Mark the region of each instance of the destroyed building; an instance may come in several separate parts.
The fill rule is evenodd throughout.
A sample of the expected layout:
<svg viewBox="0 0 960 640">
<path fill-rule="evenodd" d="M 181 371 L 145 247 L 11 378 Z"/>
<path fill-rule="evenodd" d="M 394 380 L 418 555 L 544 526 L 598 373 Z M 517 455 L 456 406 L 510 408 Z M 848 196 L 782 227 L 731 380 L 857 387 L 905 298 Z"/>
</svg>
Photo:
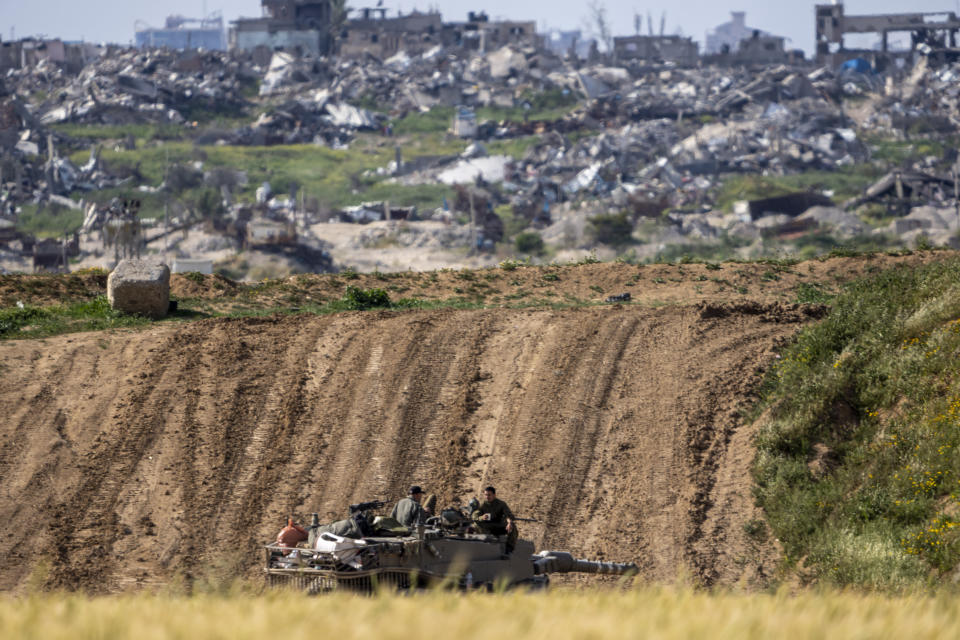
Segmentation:
<svg viewBox="0 0 960 640">
<path fill-rule="evenodd" d="M 22 65 L 22 50 L 19 42 L 0 42 L 0 74 L 12 69 L 19 69 Z"/>
<path fill-rule="evenodd" d="M 401 51 L 415 56 L 440 44 L 441 33 L 443 26 L 442 15 L 436 12 L 422 13 L 415 10 L 409 14 L 388 18 L 387 9 L 380 7 L 360 9 L 355 17 L 347 21 L 341 34 L 339 45 L 339 54 L 346 57 L 363 55 L 368 53 L 381 58 L 389 57 Z"/>
<path fill-rule="evenodd" d="M 580 30 L 566 31 L 554 29 L 543 35 L 544 39 L 544 47 L 557 56 L 574 58 L 585 59 L 589 56 L 592 41 L 588 38 L 585 38 Z"/>
<path fill-rule="evenodd" d="M 334 14 L 332 0 L 262 0 L 263 18 L 242 18 L 233 22 L 229 40 L 230 49 L 249 51 L 262 47 L 272 50 L 294 51 L 320 56 L 330 52 L 333 44 Z"/>
<path fill-rule="evenodd" d="M 634 35 L 636 36 L 614 37 L 614 57 L 620 61 L 669 62 L 684 66 L 695 66 L 699 58 L 699 45 L 692 38 L 675 35 Z"/>
<path fill-rule="evenodd" d="M 775 64 L 787 62 L 788 55 L 785 45 L 785 38 L 776 36 L 762 34 L 758 32 L 751 37 L 741 41 L 735 55 L 736 61 L 745 64 Z"/>
<path fill-rule="evenodd" d="M 746 13 L 742 11 L 733 11 L 731 15 L 731 21 L 718 26 L 711 31 L 707 33 L 705 43 L 705 54 L 712 55 L 736 52 L 742 41 L 757 36 L 769 36 L 770 34 L 746 25 Z"/>
<path fill-rule="evenodd" d="M 486 12 L 474 12 L 470 11 L 466 22 L 458 22 L 443 24 L 443 43 L 447 46 L 461 47 L 465 49 L 483 52 L 496 50 L 507 45 L 539 47 L 542 43 L 538 34 L 535 21 L 491 21 Z"/>
<path fill-rule="evenodd" d="M 900 54 L 910 58 L 919 47 L 929 50 L 956 49 L 957 44 L 957 33 L 960 29 L 960 18 L 953 12 L 862 15 L 846 15 L 843 3 L 816 5 L 815 10 L 816 14 L 816 54 L 818 63 L 836 65 L 865 54 L 873 55 L 874 51 L 853 50 L 845 48 L 845 36 L 856 34 L 875 34 L 880 37 L 880 57 L 893 57 L 888 36 L 894 33 L 910 33 L 911 39 L 910 51 Z"/>
<path fill-rule="evenodd" d="M 47 40 L 41 39 L 27 38 L 18 41 L 8 42 L 0 42 L 0 73 L 15 69 L 20 69 L 34 67 L 44 61 L 52 63 L 72 73 L 76 73 L 90 62 L 101 56 L 106 48 L 88 43 L 70 43 L 57 39 Z"/>
<path fill-rule="evenodd" d="M 204 49 L 209 50 L 226 50 L 226 41 L 222 13 L 217 12 L 201 19 L 195 19 L 177 15 L 167 17 L 163 28 L 154 28 L 139 22 L 136 27 L 135 38 L 136 46 L 140 48 L 151 47 L 163 47 L 180 50 Z"/>
</svg>

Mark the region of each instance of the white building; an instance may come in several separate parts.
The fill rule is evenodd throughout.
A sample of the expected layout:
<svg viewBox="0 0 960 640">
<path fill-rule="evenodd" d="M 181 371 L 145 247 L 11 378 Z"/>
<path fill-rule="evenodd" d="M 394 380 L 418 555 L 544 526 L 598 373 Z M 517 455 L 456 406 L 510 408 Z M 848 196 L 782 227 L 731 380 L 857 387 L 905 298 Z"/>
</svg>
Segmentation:
<svg viewBox="0 0 960 640">
<path fill-rule="evenodd" d="M 706 36 L 706 51 L 707 55 L 737 52 L 741 41 L 753 37 L 756 32 L 761 36 L 766 36 L 771 34 L 747 26 L 745 22 L 745 12 L 740 11 L 731 12 L 732 20 L 716 27 L 713 31 L 708 32 Z"/>
</svg>

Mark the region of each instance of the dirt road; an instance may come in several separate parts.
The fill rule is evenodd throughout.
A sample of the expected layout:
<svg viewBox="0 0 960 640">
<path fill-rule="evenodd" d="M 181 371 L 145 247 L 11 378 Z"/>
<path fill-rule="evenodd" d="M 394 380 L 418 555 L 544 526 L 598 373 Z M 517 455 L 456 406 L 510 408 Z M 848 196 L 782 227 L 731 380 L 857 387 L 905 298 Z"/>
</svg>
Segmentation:
<svg viewBox="0 0 960 640">
<path fill-rule="evenodd" d="M 79 334 L 42 340 L 0 343 L 0 589 L 22 588 L 28 578 L 47 575 L 49 585 L 113 592 L 166 583 L 178 574 L 189 578 L 238 564 L 252 575 L 260 556 L 257 545 L 275 536 L 286 515 L 319 512 L 324 519 L 342 518 L 347 504 L 369 498 L 398 498 L 413 481 L 437 492 L 443 505 L 472 496 L 486 483 L 493 483 L 518 515 L 543 520 L 521 528 L 539 547 L 569 549 L 587 557 L 637 561 L 650 580 L 671 580 L 683 570 L 707 584 L 752 580 L 771 570 L 774 551 L 758 547 L 744 534 L 744 524 L 755 517 L 747 471 L 753 452 L 736 412 L 747 403 L 759 369 L 772 361 L 775 343 L 792 335 L 809 318 L 804 309 L 752 303 L 731 307 L 608 307 L 577 310 L 508 310 L 350 313 L 323 317 L 307 315 L 254 319 L 220 319 L 111 334 Z"/>
</svg>

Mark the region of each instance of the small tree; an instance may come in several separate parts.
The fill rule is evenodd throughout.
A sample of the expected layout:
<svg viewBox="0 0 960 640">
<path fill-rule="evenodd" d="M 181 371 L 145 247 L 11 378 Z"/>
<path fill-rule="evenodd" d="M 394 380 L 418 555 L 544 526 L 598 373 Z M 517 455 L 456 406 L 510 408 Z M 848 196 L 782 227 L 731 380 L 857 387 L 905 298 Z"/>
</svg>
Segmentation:
<svg viewBox="0 0 960 640">
<path fill-rule="evenodd" d="M 529 231 L 518 234 L 515 239 L 515 246 L 517 251 L 524 254 L 537 255 L 541 254 L 544 250 L 544 241 L 539 233 Z"/>
<path fill-rule="evenodd" d="M 334 47 L 340 38 L 348 16 L 348 10 L 346 6 L 346 0 L 331 0 L 330 4 L 331 16 L 329 26 L 329 30 L 330 42 L 332 42 Z"/>
<path fill-rule="evenodd" d="M 594 217 L 589 221 L 590 229 L 597 242 L 613 246 L 622 246 L 631 243 L 634 224 L 626 212 L 618 212 L 620 213 L 600 214 Z"/>
<path fill-rule="evenodd" d="M 610 55 L 613 51 L 613 40 L 612 29 L 609 20 L 605 4 L 599 0 L 590 0 L 587 6 L 588 10 L 587 20 L 590 32 L 604 47 L 606 53 Z"/>
<path fill-rule="evenodd" d="M 221 195 L 216 189 L 208 188 L 202 191 L 196 201 L 195 207 L 201 218 L 207 221 L 207 223 L 218 229 L 223 227 L 223 219 L 226 212 Z"/>
</svg>

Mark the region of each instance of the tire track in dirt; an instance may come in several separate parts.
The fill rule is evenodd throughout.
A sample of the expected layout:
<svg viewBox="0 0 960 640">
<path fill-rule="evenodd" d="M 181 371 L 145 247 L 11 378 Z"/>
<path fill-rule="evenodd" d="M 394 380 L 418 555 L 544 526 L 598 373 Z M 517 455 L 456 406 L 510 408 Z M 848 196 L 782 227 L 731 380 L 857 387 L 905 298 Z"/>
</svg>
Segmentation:
<svg viewBox="0 0 960 640">
<path fill-rule="evenodd" d="M 757 515 L 750 507 L 750 445 L 737 413 L 777 342 L 792 335 L 807 318 L 782 307 L 707 313 L 694 307 L 651 309 L 627 306 L 569 310 L 383 312 L 209 320 L 188 325 L 0 344 L 0 359 L 18 366 L 0 368 L 0 476 L 5 497 L 0 509 L 0 589 L 22 586 L 36 564 L 23 543 L 37 540 L 54 550 L 48 583 L 55 586 L 117 592 L 206 574 L 220 566 L 256 574 L 260 543 L 274 536 L 287 514 L 319 513 L 326 520 L 344 517 L 349 503 L 372 498 L 397 499 L 415 482 L 438 494 L 441 506 L 473 496 L 485 482 L 495 484 L 517 514 L 543 520 L 520 529 L 538 544 L 614 560 L 638 560 L 647 579 L 668 581 L 686 569 L 707 585 L 760 575 L 776 549 L 749 549 L 751 563 L 744 563 L 743 523 Z"/>
</svg>

